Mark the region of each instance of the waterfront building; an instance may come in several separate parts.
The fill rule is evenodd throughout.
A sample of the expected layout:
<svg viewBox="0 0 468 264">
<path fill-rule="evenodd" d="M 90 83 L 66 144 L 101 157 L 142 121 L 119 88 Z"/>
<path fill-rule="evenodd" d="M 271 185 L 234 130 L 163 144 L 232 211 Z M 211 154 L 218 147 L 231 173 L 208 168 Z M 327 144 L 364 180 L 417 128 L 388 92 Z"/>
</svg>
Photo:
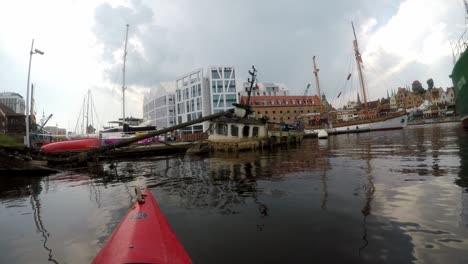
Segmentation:
<svg viewBox="0 0 468 264">
<path fill-rule="evenodd" d="M 394 111 L 398 110 L 398 106 L 397 99 L 396 95 L 392 95 L 390 98 L 390 108 L 393 112 Z"/>
<path fill-rule="evenodd" d="M 274 83 L 256 83 L 256 84 L 252 89 L 251 95 L 254 96 L 285 96 L 289 95 L 289 92 L 287 88 L 284 84 Z M 247 93 L 250 88 L 250 83 L 246 82 L 243 85 L 242 90 L 238 92 L 240 96 L 247 96 Z"/>
<path fill-rule="evenodd" d="M 196 70 L 177 78 L 175 85 L 175 102 L 176 118 L 177 124 L 179 124 L 212 114 L 225 111 L 229 109 L 233 108 L 232 104 L 238 102 L 235 67 L 231 66 L 212 66 L 208 68 L 206 76 L 202 68 Z M 207 131 L 210 122 L 206 122 L 190 126 L 179 131 L 182 133 L 201 133 Z"/>
<path fill-rule="evenodd" d="M 222 66 L 218 67 L 209 67 L 209 81 L 211 88 L 210 98 L 211 106 L 211 113 L 216 113 L 225 111 L 231 108 L 233 108 L 232 104 L 238 102 L 238 98 L 235 75 L 235 71 L 234 67 L 229 67 Z"/>
<path fill-rule="evenodd" d="M 0 93 L 0 103 L 4 104 L 5 105 L 14 112 L 18 114 L 25 114 L 25 101 L 21 95 L 17 93 L 11 92 L 4 92 Z"/>
<path fill-rule="evenodd" d="M 13 135 L 13 134 L 24 135 L 26 129 L 25 126 L 25 115 L 21 113 L 16 113 L 9 107 L 4 104 L 0 103 L 0 133 L 3 133 Z"/>
<path fill-rule="evenodd" d="M 45 126 L 43 129 L 47 132 L 51 134 L 52 135 L 66 135 L 67 133 L 65 128 L 60 128 L 57 126 Z"/>
<path fill-rule="evenodd" d="M 454 106 L 455 104 L 455 96 L 454 89 L 453 87 L 449 87 L 449 89 L 448 87 L 446 91 L 446 95 L 445 99 L 446 97 L 445 103 L 449 106 Z"/>
<path fill-rule="evenodd" d="M 416 94 L 404 88 L 398 88 L 397 92 L 396 97 L 398 108 L 407 109 L 415 108 L 420 106 L 424 101 L 424 97 Z"/>
<path fill-rule="evenodd" d="M 321 110 L 319 96 L 281 96 L 277 95 L 269 96 L 251 96 L 250 103 L 257 119 L 267 117 L 270 122 L 279 122 L 292 123 L 298 120 L 298 117 L 305 114 L 312 113 L 316 113 L 319 115 Z M 247 104 L 247 96 L 241 96 L 241 103 Z M 314 116 L 308 116 L 308 120 Z"/>
<path fill-rule="evenodd" d="M 144 96 L 143 111 L 143 118 L 149 121 L 152 126 L 156 126 L 159 130 L 160 129 L 172 126 L 176 124 L 175 97 L 175 82 L 162 82 L 158 88 L 152 90 Z"/>
</svg>

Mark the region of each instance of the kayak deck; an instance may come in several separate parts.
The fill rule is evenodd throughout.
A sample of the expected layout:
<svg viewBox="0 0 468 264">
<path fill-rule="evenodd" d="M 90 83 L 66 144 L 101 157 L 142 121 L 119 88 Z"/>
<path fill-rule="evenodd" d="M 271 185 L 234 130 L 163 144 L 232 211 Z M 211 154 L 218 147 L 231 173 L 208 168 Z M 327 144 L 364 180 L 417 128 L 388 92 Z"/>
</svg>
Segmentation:
<svg viewBox="0 0 468 264">
<path fill-rule="evenodd" d="M 143 191 L 144 202 L 136 201 L 112 234 L 104 246 L 95 258 L 93 263 L 192 263 L 190 258 L 172 230 L 157 204 L 149 189 Z"/>
</svg>

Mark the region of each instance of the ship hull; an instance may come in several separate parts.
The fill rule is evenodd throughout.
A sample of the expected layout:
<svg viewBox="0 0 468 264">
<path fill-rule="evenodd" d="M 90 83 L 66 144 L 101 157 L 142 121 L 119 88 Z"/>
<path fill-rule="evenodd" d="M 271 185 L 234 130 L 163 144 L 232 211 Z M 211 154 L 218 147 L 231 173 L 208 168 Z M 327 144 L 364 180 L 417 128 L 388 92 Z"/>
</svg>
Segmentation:
<svg viewBox="0 0 468 264">
<path fill-rule="evenodd" d="M 463 127 L 468 128 L 468 52 L 465 51 L 456 62 L 452 71 L 451 77 L 453 82 L 456 101 L 456 109 L 457 113 L 460 117 L 460 121 L 462 122 Z"/>
<path fill-rule="evenodd" d="M 341 126 L 327 129 L 324 129 L 330 134 L 334 134 L 357 133 L 374 131 L 378 131 L 393 130 L 402 129 L 407 126 L 408 116 L 405 114 L 404 114 L 384 119 L 373 121 L 363 123 L 363 122 L 350 125 L 345 125 L 341 124 Z M 317 134 L 320 129 L 309 130 L 309 133 Z"/>
<path fill-rule="evenodd" d="M 378 121 L 355 125 L 346 126 L 338 127 L 331 129 L 331 133 L 338 133 L 336 134 L 343 133 L 361 132 L 370 131 L 378 131 L 393 130 L 400 129 L 404 128 L 407 124 L 407 115 L 400 116 L 394 117 L 387 119 Z"/>
</svg>

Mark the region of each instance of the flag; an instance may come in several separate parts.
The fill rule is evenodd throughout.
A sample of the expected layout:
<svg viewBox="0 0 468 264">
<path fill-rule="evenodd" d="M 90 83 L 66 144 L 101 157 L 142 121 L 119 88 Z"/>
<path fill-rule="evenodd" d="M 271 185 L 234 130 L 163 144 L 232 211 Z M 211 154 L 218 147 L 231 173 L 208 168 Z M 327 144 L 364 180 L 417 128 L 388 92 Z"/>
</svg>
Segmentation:
<svg viewBox="0 0 468 264">
<path fill-rule="evenodd" d="M 347 80 L 350 80 L 351 76 L 351 73 L 350 73 L 347 78 Z"/>
<path fill-rule="evenodd" d="M 336 97 L 339 98 L 342 92 L 339 92 L 338 96 Z"/>
<path fill-rule="evenodd" d="M 464 0 L 465 9 L 467 16 L 468 14 L 468 4 L 466 0 Z"/>
</svg>

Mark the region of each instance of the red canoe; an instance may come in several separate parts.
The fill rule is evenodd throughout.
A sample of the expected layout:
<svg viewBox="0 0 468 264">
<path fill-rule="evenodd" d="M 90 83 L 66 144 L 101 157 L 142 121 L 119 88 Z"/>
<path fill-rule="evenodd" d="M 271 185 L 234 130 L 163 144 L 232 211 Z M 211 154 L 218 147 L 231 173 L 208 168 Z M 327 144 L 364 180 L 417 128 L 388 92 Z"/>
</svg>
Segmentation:
<svg viewBox="0 0 468 264">
<path fill-rule="evenodd" d="M 159 263 L 163 264 L 170 263 L 192 263 L 190 258 L 172 230 L 157 204 L 149 189 L 145 189 L 140 197 L 132 206 L 93 261 L 93 263 Z"/>
<path fill-rule="evenodd" d="M 48 153 L 58 152 L 71 151 L 77 151 L 88 150 L 94 148 L 98 148 L 99 146 L 99 139 L 97 138 L 87 138 L 85 139 L 80 139 L 64 141 L 55 142 L 44 145 L 41 147 L 41 151 Z"/>
</svg>

